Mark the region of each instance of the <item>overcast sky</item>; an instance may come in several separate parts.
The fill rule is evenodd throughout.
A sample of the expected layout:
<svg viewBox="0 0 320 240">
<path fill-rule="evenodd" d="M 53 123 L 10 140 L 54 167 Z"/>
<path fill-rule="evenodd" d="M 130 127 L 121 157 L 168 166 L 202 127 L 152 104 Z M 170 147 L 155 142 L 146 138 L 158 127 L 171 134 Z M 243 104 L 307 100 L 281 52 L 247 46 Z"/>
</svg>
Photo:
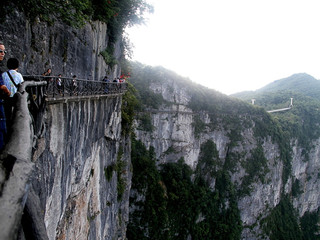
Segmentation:
<svg viewBox="0 0 320 240">
<path fill-rule="evenodd" d="M 256 90 L 275 80 L 287 77 L 297 73 L 305 72 L 320 80 L 320 0 L 167 0 L 148 0 L 154 7 L 154 14 L 150 15 L 145 26 L 138 26 L 128 29 L 129 38 L 133 46 L 133 59 L 148 65 L 156 66 L 160 65 L 203 85 L 227 94 L 248 90 Z"/>
</svg>

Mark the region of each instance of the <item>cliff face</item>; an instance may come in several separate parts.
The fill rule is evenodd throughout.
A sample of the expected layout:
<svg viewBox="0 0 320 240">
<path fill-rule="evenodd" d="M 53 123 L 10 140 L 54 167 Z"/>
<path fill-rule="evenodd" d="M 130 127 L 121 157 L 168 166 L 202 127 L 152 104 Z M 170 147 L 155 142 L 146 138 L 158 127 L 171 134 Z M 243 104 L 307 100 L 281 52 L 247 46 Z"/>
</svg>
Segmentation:
<svg viewBox="0 0 320 240">
<path fill-rule="evenodd" d="M 297 140 L 292 139 L 288 150 L 291 154 L 291 167 L 287 175 L 286 167 L 281 154 L 281 146 L 275 141 L 271 135 L 258 136 L 255 131 L 258 124 L 249 114 L 236 115 L 237 127 L 240 131 L 240 140 L 230 138 L 230 127 L 223 117 L 216 114 L 214 118 L 206 111 L 195 111 L 188 107 L 191 99 L 190 92 L 181 85 L 177 85 L 173 79 L 167 78 L 164 82 L 150 81 L 149 89 L 156 94 L 160 94 L 167 102 L 156 109 L 148 109 L 143 114 L 151 115 L 152 130 L 144 130 L 142 120 L 137 120 L 135 131 L 137 139 L 142 141 L 147 148 L 153 147 L 159 163 L 175 162 L 182 157 L 187 164 L 194 170 L 198 167 L 202 144 L 210 140 L 215 143 L 219 155 L 220 167 L 225 165 L 226 161 L 231 159 L 232 170 L 229 171 L 231 179 L 239 194 L 237 202 L 240 212 L 243 229 L 242 234 L 242 239 L 261 239 L 268 238 L 262 230 L 262 224 L 260 220 L 266 218 L 279 203 L 284 195 L 290 195 L 293 200 L 293 204 L 300 218 L 307 212 L 316 212 L 320 205 L 319 189 L 320 179 L 318 174 L 319 170 L 319 163 L 320 139 L 313 142 L 308 161 L 302 153 L 303 149 L 299 145 Z M 262 149 L 261 158 L 265 160 L 261 166 L 255 165 L 255 161 L 261 160 L 254 156 L 256 149 Z M 214 191 L 216 178 L 212 176 L 205 176 L 210 184 L 210 188 Z M 199 134 L 195 129 L 195 125 L 199 123 L 199 119 L 202 124 L 206 125 Z M 300 190 L 293 193 L 293 184 Z M 245 184 L 247 184 L 248 190 L 243 194 Z M 250 176 L 252 182 L 246 183 Z M 212 101 L 212 105 L 218 104 Z"/>
<path fill-rule="evenodd" d="M 49 239 L 124 239 L 128 217 L 128 193 L 131 183 L 130 168 L 130 141 L 121 137 L 121 97 L 111 97 L 102 99 L 93 99 L 86 101 L 72 101 L 64 103 L 49 104 L 46 114 L 46 128 L 45 135 L 40 140 L 35 154 L 36 170 L 36 177 L 33 183 L 34 190 L 40 197 L 41 206 L 44 212 L 44 219 Z"/>
<path fill-rule="evenodd" d="M 294 205 L 298 211 L 300 216 L 308 211 L 313 212 L 317 211 L 320 205 L 320 200 L 318 192 L 319 192 L 320 174 L 319 176 L 320 164 L 320 138 L 311 143 L 312 147 L 307 160 L 306 156 L 302 154 L 303 150 L 298 145 L 297 141 L 292 141 L 293 154 L 292 173 L 293 177 L 293 181 L 296 181 L 300 188 L 300 193 L 294 199 Z"/>
<path fill-rule="evenodd" d="M 320 183 L 320 139 L 314 140 L 307 159 L 296 138 L 290 140 L 291 164 L 288 174 L 282 154 L 283 148 L 268 132 L 260 136 L 256 134 L 259 122 L 248 113 L 234 113 L 229 119 L 223 114 L 211 114 L 207 111 L 191 108 L 190 104 L 193 100 L 188 89 L 168 78 L 164 81 L 153 81 L 148 88 L 153 92 L 161 95 L 167 102 L 158 108 L 149 108 L 144 113 L 151 116 L 152 130 L 144 130 L 141 120 L 136 121 L 135 134 L 148 148 L 153 147 L 159 164 L 174 162 L 181 158 L 195 171 L 198 167 L 205 169 L 206 165 L 200 166 L 201 147 L 210 140 L 215 144 L 218 156 L 214 171 L 221 170 L 224 165 L 233 165 L 228 171 L 232 182 L 238 192 L 237 199 L 237 207 L 240 211 L 243 228 L 241 238 L 246 239 L 268 239 L 263 230 L 261 219 L 265 219 L 281 201 L 282 197 L 287 194 L 292 197 L 294 207 L 300 217 L 309 212 L 316 212 L 320 205 L 319 189 Z M 129 195 L 131 183 L 130 141 L 121 135 L 121 96 L 102 98 L 89 98 L 84 101 L 69 101 L 48 104 L 46 114 L 46 125 L 34 153 L 36 176 L 32 182 L 33 190 L 39 198 L 49 239 L 125 239 L 126 226 L 129 216 Z M 8 18 L 6 22 L 0 25 L 0 35 L 8 51 L 6 58 L 20 56 L 21 65 L 20 69 L 23 74 L 41 74 L 46 68 L 51 67 L 54 75 L 61 73 L 66 77 L 75 74 L 81 78 L 100 79 L 107 74 L 112 78 L 119 74 L 119 66 L 110 70 L 99 53 L 108 48 L 107 25 L 97 22 L 89 24 L 80 29 L 73 29 L 57 22 L 53 27 L 41 22 L 30 23 L 20 13 L 16 13 Z M 216 176 L 205 172 L 204 177 L 213 191 L 216 187 Z M 121 45 L 119 41 L 115 46 L 115 59 L 121 56 Z M 257 161 L 256 152 L 263 161 L 260 165 L 255 165 Z M 200 214 L 197 219 L 197 223 L 204 221 L 205 217 Z M 230 129 L 231 121 L 235 121 L 235 128 Z M 237 130 L 237 139 L 231 136 Z M 202 128 L 196 128 L 201 122 Z M 137 194 L 139 199 L 145 197 Z M 212 106 L 219 104 L 213 101 Z M 225 201 L 226 209 L 229 203 Z"/>
<path fill-rule="evenodd" d="M 65 77 L 71 77 L 75 74 L 82 79 L 93 79 L 100 80 L 106 75 L 113 79 L 119 75 L 120 69 L 117 64 L 113 69 L 109 69 L 100 53 L 108 47 L 109 41 L 107 34 L 107 25 L 98 21 L 96 22 L 88 23 L 80 29 L 75 29 L 57 21 L 51 26 L 44 22 L 30 22 L 24 17 L 22 13 L 15 12 L 13 15 L 7 16 L 6 21 L 0 25 L 0 40 L 3 41 L 8 51 L 6 58 L 15 57 L 20 61 L 20 73 L 27 75 L 41 75 L 48 68 L 52 68 L 52 74 L 55 75 L 61 74 Z M 114 45 L 114 55 L 115 59 L 119 59 L 121 52 L 121 40 Z"/>
<path fill-rule="evenodd" d="M 116 96 L 98 98 L 90 97 L 77 101 L 49 102 L 47 106 L 43 134 L 34 150 L 35 174 L 32 183 L 32 196 L 39 196 L 41 212 L 45 222 L 46 231 L 49 239 L 124 239 L 128 217 L 128 210 L 129 192 L 131 184 L 130 165 L 130 141 L 121 135 L 121 95 Z M 106 74 L 111 78 L 120 76 L 120 67 L 118 63 L 110 69 L 100 53 L 110 47 L 107 24 L 96 21 L 89 23 L 77 30 L 58 21 L 53 25 L 41 21 L 31 22 L 21 13 L 15 12 L 0 24 L 0 40 L 4 42 L 7 52 L 5 60 L 15 56 L 20 62 L 19 71 L 24 75 L 40 75 L 48 68 L 52 68 L 52 75 L 62 74 L 63 77 L 70 77 L 75 74 L 80 79 L 90 79 L 101 80 Z M 122 53 L 121 39 L 110 46 L 114 49 L 113 58 L 119 61 Z M 4 60 L 2 70 L 7 68 Z"/>
</svg>

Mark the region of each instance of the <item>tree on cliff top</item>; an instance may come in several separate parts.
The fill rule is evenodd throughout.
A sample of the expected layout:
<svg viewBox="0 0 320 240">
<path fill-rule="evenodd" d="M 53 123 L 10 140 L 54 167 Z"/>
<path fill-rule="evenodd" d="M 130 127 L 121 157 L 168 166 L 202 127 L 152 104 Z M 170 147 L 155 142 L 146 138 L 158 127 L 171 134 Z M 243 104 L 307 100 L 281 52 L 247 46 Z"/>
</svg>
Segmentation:
<svg viewBox="0 0 320 240">
<path fill-rule="evenodd" d="M 148 4 L 143 0 L 2 0 L 2 4 L 0 6 L 0 10 L 2 13 L 0 16 L 0 22 L 4 20 L 7 14 L 11 13 L 12 11 L 16 9 L 24 13 L 28 19 L 32 21 L 39 19 L 53 24 L 55 19 L 59 19 L 72 26 L 78 27 L 82 25 L 87 21 L 94 20 L 99 20 L 108 24 L 110 28 L 115 28 L 121 33 L 126 26 L 130 25 L 141 24 L 144 20 L 144 13 L 148 11 L 150 12 L 153 10 L 152 6 Z"/>
</svg>

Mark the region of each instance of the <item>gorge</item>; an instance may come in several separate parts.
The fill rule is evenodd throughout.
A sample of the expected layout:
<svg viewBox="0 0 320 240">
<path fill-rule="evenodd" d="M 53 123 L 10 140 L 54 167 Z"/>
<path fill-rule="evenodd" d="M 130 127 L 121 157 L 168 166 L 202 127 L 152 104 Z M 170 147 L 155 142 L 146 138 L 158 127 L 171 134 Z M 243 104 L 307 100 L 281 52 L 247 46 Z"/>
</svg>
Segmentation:
<svg viewBox="0 0 320 240">
<path fill-rule="evenodd" d="M 29 196 L 35 196 L 45 228 L 45 237 L 38 239 L 189 239 L 318 239 L 320 168 L 319 100 L 312 95 L 306 97 L 293 92 L 295 101 L 291 112 L 272 115 L 266 112 L 266 106 L 281 105 L 288 96 L 267 94 L 271 102 L 264 106 L 252 106 L 249 101 L 252 96 L 227 96 L 197 84 L 161 67 L 152 67 L 131 61 L 129 82 L 132 87 L 125 95 L 110 95 L 82 100 L 68 99 L 62 102 L 47 101 L 43 124 L 43 130 L 32 153 L 34 166 Z M 25 74 L 42 73 L 46 67 L 52 67 L 55 74 L 75 74 L 86 79 L 101 79 L 105 74 L 114 79 L 128 67 L 120 64 L 123 51 L 121 38 L 113 44 L 113 56 L 117 64 L 110 67 L 101 53 L 109 47 L 108 25 L 97 21 L 86 24 L 83 28 L 75 29 L 58 21 L 52 26 L 44 22 L 31 22 L 22 14 L 15 11 L 1 25 L 0 34 L 10 52 L 7 57 L 19 56 L 21 63 L 21 72 Z M 307 76 L 302 75 L 300 81 L 306 81 Z M 264 100 L 263 95 L 257 102 Z M 16 234 L 22 239 L 23 234 Z"/>
</svg>

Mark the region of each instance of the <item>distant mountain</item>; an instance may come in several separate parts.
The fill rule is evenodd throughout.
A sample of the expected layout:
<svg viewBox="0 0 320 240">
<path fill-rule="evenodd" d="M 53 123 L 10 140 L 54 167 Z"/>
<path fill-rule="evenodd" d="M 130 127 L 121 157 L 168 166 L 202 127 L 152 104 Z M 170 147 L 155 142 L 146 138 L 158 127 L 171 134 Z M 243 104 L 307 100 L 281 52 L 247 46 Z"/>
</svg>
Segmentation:
<svg viewBox="0 0 320 240">
<path fill-rule="evenodd" d="M 240 98 L 244 98 L 262 93 L 273 92 L 273 93 L 278 92 L 288 91 L 298 93 L 307 96 L 315 98 L 320 100 L 320 81 L 316 79 L 310 75 L 305 73 L 299 73 L 293 75 L 289 77 L 274 81 L 266 86 L 255 91 L 249 91 L 237 93 L 232 95 L 232 96 Z"/>
</svg>

